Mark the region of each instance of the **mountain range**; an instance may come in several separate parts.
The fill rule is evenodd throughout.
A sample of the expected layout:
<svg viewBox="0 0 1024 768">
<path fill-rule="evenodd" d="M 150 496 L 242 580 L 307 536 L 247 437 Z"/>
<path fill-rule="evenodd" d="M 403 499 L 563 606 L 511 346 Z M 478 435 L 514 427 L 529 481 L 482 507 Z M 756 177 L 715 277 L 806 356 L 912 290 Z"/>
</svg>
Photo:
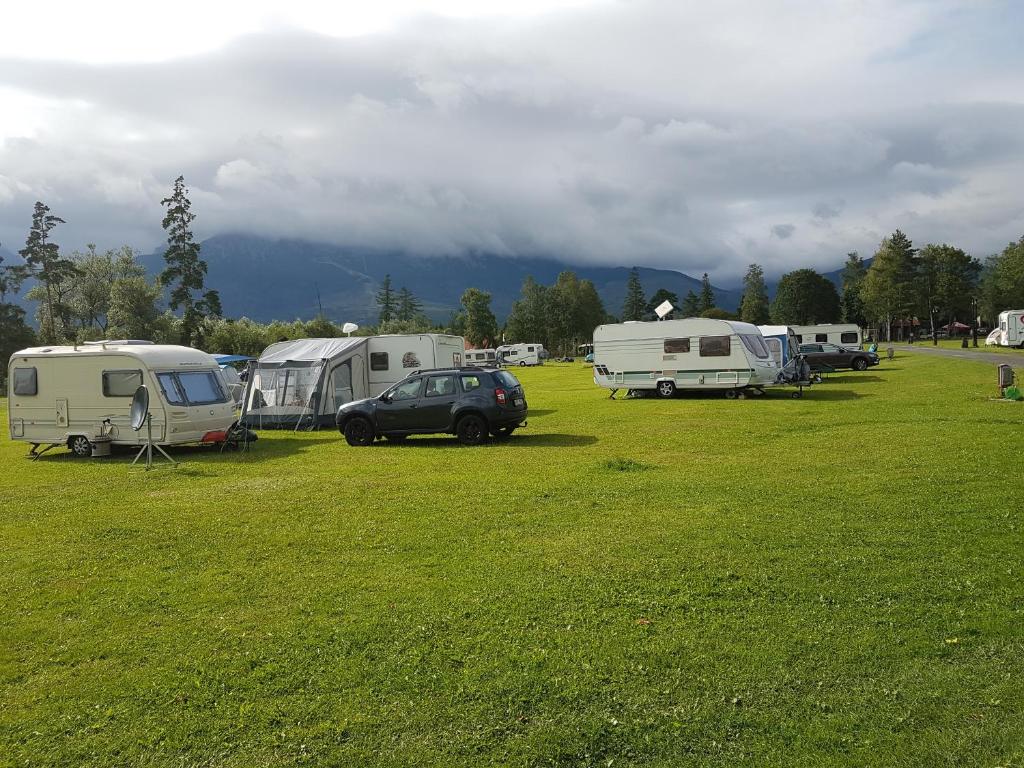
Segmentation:
<svg viewBox="0 0 1024 768">
<path fill-rule="evenodd" d="M 570 270 L 594 283 L 609 313 L 618 314 L 622 309 L 630 267 L 581 265 L 552 258 L 518 257 L 481 253 L 453 256 L 426 257 L 397 252 L 348 247 L 293 239 L 273 239 L 241 234 L 216 235 L 202 242 L 201 257 L 209 264 L 206 285 L 219 291 L 226 317 L 245 316 L 261 322 L 315 317 L 320 311 L 335 322 L 373 323 L 378 312 L 375 297 L 386 274 L 391 276 L 393 288 L 408 287 L 421 302 L 426 313 L 437 321 L 446 319 L 459 308 L 460 295 L 471 285 L 491 293 L 493 310 L 500 322 L 508 315 L 527 275 L 544 284 L 552 284 L 560 272 Z M 682 299 L 690 289 L 699 294 L 701 280 L 675 270 L 638 267 L 641 284 L 648 297 L 662 287 Z M 732 311 L 738 307 L 742 291 L 713 286 L 717 306 Z M 158 274 L 164 265 L 161 250 L 140 257 L 150 275 Z M 19 262 L 18 256 L 0 248 L 6 264 Z M 840 269 L 824 275 L 839 285 Z M 769 294 L 774 294 L 775 281 L 769 283 Z"/>
</svg>

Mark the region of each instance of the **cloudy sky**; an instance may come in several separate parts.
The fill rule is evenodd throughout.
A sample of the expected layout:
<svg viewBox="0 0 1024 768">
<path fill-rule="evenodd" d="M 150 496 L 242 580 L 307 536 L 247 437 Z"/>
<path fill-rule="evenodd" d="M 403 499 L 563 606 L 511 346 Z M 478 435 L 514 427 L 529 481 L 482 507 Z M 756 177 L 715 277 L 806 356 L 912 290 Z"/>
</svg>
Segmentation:
<svg viewBox="0 0 1024 768">
<path fill-rule="evenodd" d="M 579 261 L 671 267 L 732 283 L 755 260 L 774 275 L 794 266 L 837 267 L 850 249 L 869 256 L 884 235 L 900 227 L 916 242 L 952 242 L 982 257 L 1024 234 L 1024 66 L 1024 3 L 976 0 L 560 0 L 389 2 L 287 3 L 177 0 L 175 14 L 148 3 L 56 1 L 5 5 L 0 26 L 0 243 L 14 251 L 22 246 L 36 199 L 67 220 L 56 238 L 67 251 L 89 242 L 152 249 L 163 241 L 160 200 L 180 172 L 191 187 L 198 237 L 239 231 L 444 254 L 475 249 L 512 254 L 548 254 Z"/>
</svg>

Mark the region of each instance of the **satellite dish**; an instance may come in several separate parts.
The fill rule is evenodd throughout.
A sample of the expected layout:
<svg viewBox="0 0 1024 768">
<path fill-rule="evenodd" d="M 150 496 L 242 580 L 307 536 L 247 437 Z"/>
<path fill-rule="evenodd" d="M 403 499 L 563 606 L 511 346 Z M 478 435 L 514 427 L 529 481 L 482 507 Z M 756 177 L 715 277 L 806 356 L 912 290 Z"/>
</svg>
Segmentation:
<svg viewBox="0 0 1024 768">
<path fill-rule="evenodd" d="M 342 330 L 345 333 L 350 335 L 351 333 L 356 331 L 359 327 L 357 324 L 348 322 L 343 325 Z"/>
<path fill-rule="evenodd" d="M 670 301 L 666 300 L 659 305 L 655 310 L 655 312 L 659 319 L 664 319 L 663 318 L 674 310 L 674 306 Z"/>
<path fill-rule="evenodd" d="M 149 410 L 149 396 L 147 387 L 141 384 L 136 390 L 134 394 L 130 409 L 130 420 L 131 428 L 135 431 L 139 431 L 145 425 Z"/>
</svg>

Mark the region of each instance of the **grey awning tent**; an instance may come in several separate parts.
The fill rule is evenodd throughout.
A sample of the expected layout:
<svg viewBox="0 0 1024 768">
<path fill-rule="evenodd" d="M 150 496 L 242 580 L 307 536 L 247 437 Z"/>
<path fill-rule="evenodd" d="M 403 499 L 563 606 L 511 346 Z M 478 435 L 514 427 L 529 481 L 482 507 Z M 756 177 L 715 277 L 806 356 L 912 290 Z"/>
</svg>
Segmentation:
<svg viewBox="0 0 1024 768">
<path fill-rule="evenodd" d="M 278 342 L 268 347 L 251 366 L 243 406 L 241 421 L 245 426 L 258 429 L 277 428 L 310 429 L 333 425 L 337 402 L 347 391 L 351 400 L 351 367 L 343 364 L 367 344 L 367 337 L 304 339 Z M 347 389 L 343 380 L 342 376 L 348 376 Z"/>
</svg>

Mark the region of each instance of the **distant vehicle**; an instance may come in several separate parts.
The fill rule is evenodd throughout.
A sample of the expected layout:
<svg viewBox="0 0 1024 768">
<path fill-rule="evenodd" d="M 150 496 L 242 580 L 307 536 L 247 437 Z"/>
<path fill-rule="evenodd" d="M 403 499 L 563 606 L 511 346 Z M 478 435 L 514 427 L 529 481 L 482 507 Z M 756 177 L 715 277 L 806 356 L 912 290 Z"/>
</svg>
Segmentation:
<svg viewBox="0 0 1024 768">
<path fill-rule="evenodd" d="M 764 337 L 765 342 L 777 364 L 781 367 L 786 365 L 793 359 L 799 355 L 799 341 L 794 331 L 791 327 L 783 325 L 759 325 L 758 328 Z"/>
<path fill-rule="evenodd" d="M 235 419 L 235 408 L 221 370 L 211 355 L 188 347 L 141 342 L 113 341 L 88 343 L 72 346 L 50 346 L 25 349 L 12 354 L 9 365 L 9 431 L 11 439 L 32 443 L 33 447 L 66 445 L 77 457 L 90 457 L 97 442 L 119 445 L 143 445 L 147 435 L 131 428 L 129 411 L 136 389 L 144 384 L 149 391 L 153 443 L 163 446 L 198 442 L 224 442 Z"/>
<path fill-rule="evenodd" d="M 635 322 L 601 325 L 594 332 L 594 379 L 596 384 L 612 390 L 612 397 L 620 388 L 632 391 L 653 390 L 661 397 L 672 397 L 677 390 L 720 390 L 731 399 L 747 388 L 761 394 L 768 387 L 792 384 L 802 387 L 809 385 L 809 374 L 796 358 L 788 369 L 776 363 L 756 326 L 742 322 L 702 318 L 687 318 L 678 320 Z"/>
<path fill-rule="evenodd" d="M 850 368 L 857 371 L 864 371 L 870 366 L 879 365 L 879 358 L 877 353 L 858 349 L 848 349 L 832 344 L 802 344 L 799 348 L 800 352 L 810 365 L 812 370 L 821 370 L 823 365 L 833 368 Z"/>
<path fill-rule="evenodd" d="M 503 345 L 498 347 L 496 351 L 497 363 L 503 366 L 529 366 L 542 365 L 547 354 L 542 344 L 536 343 L 521 343 L 519 344 Z"/>
<path fill-rule="evenodd" d="M 593 363 L 594 361 L 594 353 L 592 352 L 587 353 L 584 358 L 584 362 L 589 363 Z"/>
<path fill-rule="evenodd" d="M 1007 310 L 999 314 L 997 326 L 986 338 L 986 345 L 1024 348 L 1024 310 Z"/>
<path fill-rule="evenodd" d="M 835 345 L 852 349 L 858 349 L 862 347 L 863 339 L 861 329 L 855 324 L 817 324 L 819 325 L 791 326 L 800 344 L 818 343 L 830 343 Z"/>
<path fill-rule="evenodd" d="M 499 439 L 508 437 L 526 421 L 528 408 L 523 388 L 513 374 L 505 370 L 462 367 L 430 370 L 417 372 L 387 390 L 379 396 L 341 405 L 336 416 L 336 425 L 351 446 L 367 446 L 379 437 L 400 441 L 411 434 L 454 433 L 463 444 L 476 445 L 484 442 L 490 434 Z"/>
<path fill-rule="evenodd" d="M 574 363 L 576 358 L 569 356 L 565 356 L 556 359 L 556 362 L 569 363 Z"/>
<path fill-rule="evenodd" d="M 496 349 L 470 349 L 465 351 L 464 356 L 464 364 L 479 367 L 494 367 L 496 364 Z"/>
<path fill-rule="evenodd" d="M 408 334 L 362 337 L 298 339 L 271 344 L 251 366 L 243 401 L 241 423 L 252 429 L 314 429 L 333 425 L 338 408 L 345 403 L 379 394 L 414 371 L 442 366 L 462 366 L 465 349 L 464 337 L 439 334 Z"/>
</svg>

